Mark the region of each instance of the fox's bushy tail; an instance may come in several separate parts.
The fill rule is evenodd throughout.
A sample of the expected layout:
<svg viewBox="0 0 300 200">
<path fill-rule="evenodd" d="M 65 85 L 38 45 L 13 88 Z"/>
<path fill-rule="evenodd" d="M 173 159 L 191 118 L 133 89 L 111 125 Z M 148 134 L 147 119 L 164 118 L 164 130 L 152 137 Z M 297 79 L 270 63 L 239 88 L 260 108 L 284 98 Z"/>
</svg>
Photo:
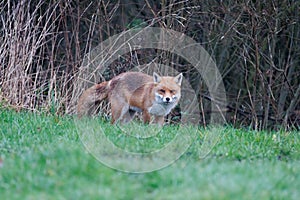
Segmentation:
<svg viewBox="0 0 300 200">
<path fill-rule="evenodd" d="M 80 97 L 78 101 L 77 108 L 77 113 L 78 117 L 81 117 L 85 115 L 91 115 L 95 110 L 100 102 L 108 97 L 109 90 L 109 86 L 108 82 L 103 82 L 99 84 L 96 84 L 93 86 L 84 91 L 82 95 Z"/>
</svg>

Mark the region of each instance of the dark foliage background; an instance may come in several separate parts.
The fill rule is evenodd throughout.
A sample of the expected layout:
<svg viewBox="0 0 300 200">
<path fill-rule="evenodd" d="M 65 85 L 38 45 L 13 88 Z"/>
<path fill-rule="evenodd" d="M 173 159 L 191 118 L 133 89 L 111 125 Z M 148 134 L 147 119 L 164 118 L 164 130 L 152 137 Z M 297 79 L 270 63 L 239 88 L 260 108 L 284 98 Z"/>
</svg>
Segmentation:
<svg viewBox="0 0 300 200">
<path fill-rule="evenodd" d="M 9 106 L 18 110 L 25 109 L 36 111 L 49 111 L 57 114 L 74 113 L 74 105 L 82 90 L 76 89 L 76 83 L 84 55 L 100 43 L 111 36 L 134 27 L 154 26 L 164 28 L 169 28 L 186 34 L 198 42 L 208 51 L 215 61 L 223 77 L 228 99 L 227 114 L 228 121 L 235 126 L 251 126 L 256 129 L 291 127 L 299 128 L 300 120 L 300 14 L 300 1 L 294 0 L 268 0 L 258 1 L 246 0 L 242 1 L 236 0 L 217 1 L 213 0 L 158 0 L 101 0 L 97 1 L 85 0 L 70 1 L 56 0 L 25 0 L 17 1 L 9 0 L 0 2 L 0 94 L 2 106 Z M 98 81 L 109 78 L 123 71 L 127 71 L 137 64 L 147 63 L 152 60 L 171 66 L 183 73 L 192 86 L 199 77 L 188 63 L 174 55 L 167 52 L 148 50 L 139 50 L 123 56 L 111 65 L 104 77 L 98 77 Z M 205 125 L 210 113 L 209 105 L 211 100 L 205 84 L 200 86 L 199 106 L 202 118 L 200 123 Z"/>
</svg>

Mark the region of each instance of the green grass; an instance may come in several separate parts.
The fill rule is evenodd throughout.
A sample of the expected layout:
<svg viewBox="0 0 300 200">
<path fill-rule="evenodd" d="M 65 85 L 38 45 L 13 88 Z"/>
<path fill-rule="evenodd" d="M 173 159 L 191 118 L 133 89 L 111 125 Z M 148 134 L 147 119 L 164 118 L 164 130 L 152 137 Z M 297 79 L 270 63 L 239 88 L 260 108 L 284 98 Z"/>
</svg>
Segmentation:
<svg viewBox="0 0 300 200">
<path fill-rule="evenodd" d="M 204 159 L 199 158 L 204 139 L 209 131 L 202 128 L 188 127 L 188 133 L 194 133 L 192 145 L 175 163 L 160 170 L 148 173 L 125 173 L 107 167 L 96 159 L 84 146 L 83 134 L 92 136 L 93 132 L 82 133 L 80 127 L 84 127 L 84 123 L 94 130 L 101 130 L 118 147 L 130 152 L 148 153 L 156 149 L 164 148 L 165 144 L 175 140 L 181 127 L 175 126 L 168 126 L 159 131 L 152 126 L 142 126 L 135 124 L 122 127 L 112 126 L 107 122 L 96 119 L 75 121 L 70 117 L 59 117 L 12 111 L 0 110 L 0 124 L 0 199 L 125 199 L 298 199 L 300 195 L 300 133 L 295 131 L 289 132 L 282 131 L 274 132 L 258 132 L 228 127 L 219 128 L 221 134 L 218 143 Z M 92 138 L 96 148 L 101 142 L 98 136 Z M 155 136 L 147 138 L 145 134 L 158 132 Z M 136 137 L 131 137 L 133 132 Z"/>
</svg>

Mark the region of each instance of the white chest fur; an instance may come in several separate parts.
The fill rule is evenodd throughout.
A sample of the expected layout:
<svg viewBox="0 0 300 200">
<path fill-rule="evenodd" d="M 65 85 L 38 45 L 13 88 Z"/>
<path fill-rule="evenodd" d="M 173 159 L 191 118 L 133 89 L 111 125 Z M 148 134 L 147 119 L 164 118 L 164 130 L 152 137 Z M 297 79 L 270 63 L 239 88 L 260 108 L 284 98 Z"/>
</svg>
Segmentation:
<svg viewBox="0 0 300 200">
<path fill-rule="evenodd" d="M 165 116 L 170 113 L 170 112 L 176 105 L 176 103 L 175 102 L 169 103 L 157 103 L 155 102 L 148 110 L 149 113 L 153 115 L 161 116 Z"/>
</svg>

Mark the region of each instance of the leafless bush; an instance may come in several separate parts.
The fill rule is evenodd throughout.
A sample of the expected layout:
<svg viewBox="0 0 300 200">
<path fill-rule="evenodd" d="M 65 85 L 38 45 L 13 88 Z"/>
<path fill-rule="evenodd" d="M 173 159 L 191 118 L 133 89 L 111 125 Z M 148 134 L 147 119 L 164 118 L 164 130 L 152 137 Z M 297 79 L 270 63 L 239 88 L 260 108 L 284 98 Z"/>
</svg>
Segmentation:
<svg viewBox="0 0 300 200">
<path fill-rule="evenodd" d="M 300 72 L 300 30 L 299 1 L 294 0 L 272 1 L 201 1 L 193 0 L 169 1 L 139 0 L 62 1 L 23 0 L 19 1 L 8 0 L 0 2 L 0 12 L 1 16 L 0 29 L 1 36 L 0 41 L 0 95 L 2 103 L 18 109 L 43 110 L 59 113 L 74 113 L 74 107 L 79 96 L 83 90 L 93 83 L 107 79 L 121 72 L 126 71 L 138 64 L 145 64 L 152 60 L 172 67 L 179 71 L 184 72 L 185 77 L 194 88 L 200 88 L 199 107 L 202 112 L 202 124 L 205 124 L 210 115 L 210 96 L 204 82 L 197 86 L 200 76 L 191 65 L 182 58 L 169 52 L 154 50 L 138 50 L 122 56 L 107 68 L 107 73 L 92 72 L 89 76 L 94 77 L 92 83 L 90 77 L 81 77 L 85 72 L 83 57 L 101 42 L 113 35 L 133 27 L 153 26 L 173 29 L 186 34 L 201 44 L 213 57 L 222 74 L 228 97 L 227 115 L 228 121 L 237 126 L 251 125 L 255 129 L 284 126 L 289 127 L 299 127 L 300 117 L 300 82 L 299 78 Z M 80 88 L 77 82 L 81 82 Z"/>
</svg>

